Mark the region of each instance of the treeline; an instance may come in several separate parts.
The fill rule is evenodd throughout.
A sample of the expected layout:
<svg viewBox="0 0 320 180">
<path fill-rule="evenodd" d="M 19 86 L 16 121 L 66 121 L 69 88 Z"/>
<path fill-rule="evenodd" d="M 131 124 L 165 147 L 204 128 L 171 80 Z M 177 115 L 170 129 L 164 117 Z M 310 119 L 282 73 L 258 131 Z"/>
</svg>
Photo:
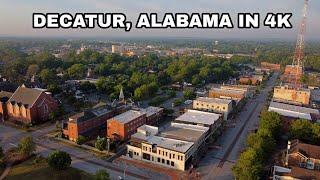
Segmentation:
<svg viewBox="0 0 320 180">
<path fill-rule="evenodd" d="M 159 57 L 153 54 L 140 57 L 135 56 L 131 57 L 121 56 L 117 54 L 100 53 L 92 50 L 86 50 L 77 55 L 73 50 L 61 58 L 57 58 L 48 52 L 27 55 L 17 51 L 5 49 L 0 51 L 4 55 L 1 60 L 3 64 L 0 74 L 6 77 L 9 81 L 21 84 L 27 81 L 34 75 L 39 78 L 43 85 L 53 91 L 58 91 L 60 85 L 66 80 L 84 78 L 88 69 L 91 68 L 95 75 L 99 79 L 96 87 L 85 84 L 84 89 L 96 88 L 97 90 L 110 96 L 110 100 L 116 98 L 122 87 L 126 94 L 138 100 L 146 99 L 155 95 L 159 88 L 177 82 L 188 82 L 198 86 L 211 82 L 220 82 L 226 80 L 235 75 L 237 64 L 226 61 L 222 59 L 211 57 L 184 56 L 176 57 Z"/>
<path fill-rule="evenodd" d="M 250 180 L 261 179 L 264 175 L 264 167 L 269 160 L 272 153 L 275 150 L 277 141 L 279 139 L 282 127 L 282 123 L 280 117 L 280 115 L 274 112 L 263 111 L 260 116 L 260 123 L 259 128 L 256 133 L 250 134 L 247 139 L 247 149 L 243 152 L 241 154 L 238 160 L 235 165 L 232 169 L 234 175 L 236 179 L 243 180 Z"/>
</svg>

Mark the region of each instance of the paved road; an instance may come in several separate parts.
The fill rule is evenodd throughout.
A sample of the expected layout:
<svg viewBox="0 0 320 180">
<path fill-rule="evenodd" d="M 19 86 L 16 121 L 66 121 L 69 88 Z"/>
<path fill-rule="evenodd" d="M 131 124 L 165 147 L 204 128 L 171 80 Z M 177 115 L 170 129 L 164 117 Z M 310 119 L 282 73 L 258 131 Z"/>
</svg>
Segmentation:
<svg viewBox="0 0 320 180">
<path fill-rule="evenodd" d="M 259 121 L 258 117 L 264 106 L 269 92 L 272 90 L 278 76 L 278 74 L 274 74 L 267 83 L 266 88 L 262 90 L 260 94 L 254 99 L 249 100 L 243 110 L 237 117 L 235 126 L 231 128 L 228 128 L 218 140 L 216 144 L 219 147 L 208 152 L 206 156 L 201 161 L 197 170 L 201 174 L 202 179 L 206 180 L 213 179 L 226 180 L 233 179 L 231 169 L 234 164 L 237 160 L 241 151 L 245 149 L 245 143 L 247 135 L 258 126 Z"/>
<path fill-rule="evenodd" d="M 21 138 L 31 135 L 34 139 L 37 145 L 37 153 L 38 153 L 46 157 L 54 150 L 61 150 L 69 153 L 72 159 L 72 163 L 71 166 L 93 174 L 100 169 L 105 169 L 109 172 L 112 179 L 118 179 L 119 176 L 124 176 L 124 170 L 128 179 L 157 179 L 157 177 L 162 177 L 166 176 L 162 174 L 156 172 L 152 173 L 144 169 L 136 167 L 123 164 L 117 164 L 108 162 L 103 160 L 91 153 L 82 149 L 70 146 L 52 139 L 45 137 L 45 133 L 46 134 L 54 129 L 54 125 L 47 127 L 37 131 L 31 132 L 27 132 L 10 127 L 0 124 L 0 138 L 2 147 L 6 150 L 17 145 Z"/>
</svg>

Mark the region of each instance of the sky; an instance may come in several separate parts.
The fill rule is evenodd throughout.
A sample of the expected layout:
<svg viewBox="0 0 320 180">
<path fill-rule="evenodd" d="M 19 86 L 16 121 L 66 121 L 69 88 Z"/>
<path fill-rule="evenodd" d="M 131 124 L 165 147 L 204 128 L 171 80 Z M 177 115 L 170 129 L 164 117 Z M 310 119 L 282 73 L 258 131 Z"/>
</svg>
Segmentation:
<svg viewBox="0 0 320 180">
<path fill-rule="evenodd" d="M 295 39 L 298 32 L 299 23 L 301 19 L 304 0 L 50 0 L 0 0 L 0 36 L 23 37 L 95 37 L 114 38 L 121 37 L 136 38 L 143 37 L 196 38 L 218 39 L 225 38 L 260 39 Z M 127 17 L 134 25 L 140 12 L 161 14 L 168 13 L 230 13 L 234 22 L 237 18 L 237 13 L 261 13 L 261 20 L 268 12 L 279 13 L 293 13 L 291 20 L 293 29 L 271 29 L 263 27 L 256 29 L 202 29 L 133 29 L 129 32 L 119 29 L 63 29 L 32 29 L 32 13 L 65 13 L 63 12 L 76 13 L 84 13 L 88 12 L 95 13 L 100 12 L 104 13 L 119 12 L 126 14 Z M 309 5 L 306 39 L 320 39 L 320 0 L 310 0 Z"/>
</svg>

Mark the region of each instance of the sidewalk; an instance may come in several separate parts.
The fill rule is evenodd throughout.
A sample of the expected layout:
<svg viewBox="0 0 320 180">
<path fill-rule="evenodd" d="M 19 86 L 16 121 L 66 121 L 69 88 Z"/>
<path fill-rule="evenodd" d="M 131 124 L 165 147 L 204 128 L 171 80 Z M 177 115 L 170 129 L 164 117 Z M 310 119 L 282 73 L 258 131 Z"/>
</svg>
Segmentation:
<svg viewBox="0 0 320 180">
<path fill-rule="evenodd" d="M 186 172 L 173 169 L 164 167 L 150 163 L 145 162 L 132 159 L 129 158 L 125 156 L 121 156 L 121 157 L 115 160 L 114 159 L 114 163 L 127 163 L 136 166 L 140 168 L 147 169 L 151 171 L 161 173 L 167 176 L 168 177 L 164 179 L 181 180 L 190 179 L 187 173 Z M 161 179 L 159 176 L 158 179 Z"/>
</svg>

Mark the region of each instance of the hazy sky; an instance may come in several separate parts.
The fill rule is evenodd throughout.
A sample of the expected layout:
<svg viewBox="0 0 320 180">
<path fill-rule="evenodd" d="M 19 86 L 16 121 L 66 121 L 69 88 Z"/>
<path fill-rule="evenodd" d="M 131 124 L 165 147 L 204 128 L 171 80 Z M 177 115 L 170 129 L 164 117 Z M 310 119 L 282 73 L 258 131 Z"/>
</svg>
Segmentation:
<svg viewBox="0 0 320 180">
<path fill-rule="evenodd" d="M 21 36 L 44 37 L 62 37 L 66 36 L 83 37 L 104 37 L 108 38 L 113 37 L 180 37 L 223 38 L 285 38 L 292 39 L 296 38 L 298 23 L 300 21 L 304 0 L 50 0 L 0 0 L 0 36 Z M 231 14 L 235 25 L 236 15 L 240 12 L 247 12 L 249 13 L 260 12 L 263 18 L 267 12 L 272 12 L 276 13 L 285 12 L 293 13 L 292 22 L 294 28 L 290 30 L 277 30 L 265 28 L 261 28 L 257 30 L 247 30 L 232 29 L 216 30 L 212 29 L 208 30 L 195 29 L 189 30 L 175 30 L 171 29 L 153 30 L 139 30 L 133 29 L 129 32 L 120 29 L 112 30 L 99 29 L 89 30 L 72 29 L 64 30 L 32 29 L 32 13 L 39 12 L 45 13 L 52 12 L 57 12 L 61 13 L 66 12 L 74 13 L 79 12 L 101 12 L 105 13 L 112 12 L 121 12 L 126 14 L 128 19 L 135 23 L 140 12 L 153 12 L 162 14 L 168 12 L 176 13 L 181 12 L 190 13 L 194 12 L 201 13 L 207 13 L 214 12 L 221 13 L 226 12 Z M 309 5 L 307 32 L 307 38 L 320 39 L 320 0 L 310 0 Z"/>
</svg>

